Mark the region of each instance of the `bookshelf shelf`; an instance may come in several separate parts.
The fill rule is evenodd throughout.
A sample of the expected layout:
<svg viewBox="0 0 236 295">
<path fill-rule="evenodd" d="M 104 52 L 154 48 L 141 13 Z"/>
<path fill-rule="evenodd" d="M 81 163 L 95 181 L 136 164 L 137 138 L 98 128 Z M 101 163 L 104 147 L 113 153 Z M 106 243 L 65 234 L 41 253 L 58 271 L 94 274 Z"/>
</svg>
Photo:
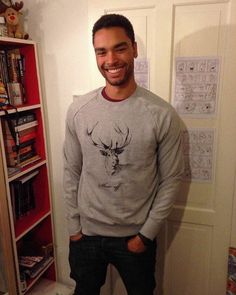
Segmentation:
<svg viewBox="0 0 236 295">
<path fill-rule="evenodd" d="M 18 107 L 17 106 L 17 111 L 20 112 L 21 112 L 37 109 L 41 107 L 41 105 L 40 104 L 30 105 L 25 104 L 24 106 Z M 16 113 L 16 109 L 15 109 L 11 107 L 10 107 L 8 108 L 7 109 L 7 110 L 9 114 L 13 114 Z M 5 116 L 5 112 L 4 111 L 0 111 L 0 116 Z"/>
<path fill-rule="evenodd" d="M 25 47 L 27 45 L 35 45 L 36 43 L 34 41 L 30 40 L 25 40 L 16 38 L 6 37 L 0 37 L 0 46 L 1 44 L 4 48 L 8 46 L 12 47 L 21 46 Z"/>
<path fill-rule="evenodd" d="M 8 235 L 8 239 L 4 239 L 4 245 L 3 249 L 9 269 L 6 275 L 6 282 L 7 290 L 0 290 L 12 294 L 22 295 L 29 293 L 32 287 L 42 279 L 56 281 L 56 269 L 55 265 L 53 223 L 47 153 L 46 146 L 46 136 L 44 122 L 44 112 L 43 108 L 38 67 L 36 42 L 29 40 L 24 40 L 12 38 L 0 37 L 0 81 L 6 88 L 4 95 L 10 103 L 6 105 L 6 109 L 0 109 L 0 189 L 1 196 L 0 203 L 0 231 Z M 32 262 L 28 264 L 22 264 L 22 257 L 28 261 L 36 259 L 31 270 Z M 18 96 L 13 98 L 11 89 L 17 86 Z M 39 261 L 37 257 L 41 257 Z"/>
<path fill-rule="evenodd" d="M 41 276 L 54 264 L 54 259 L 53 259 L 49 261 L 48 262 L 40 272 L 35 278 L 35 279 L 29 281 L 28 284 L 26 291 L 26 292 L 32 288 L 38 281 Z"/>
<path fill-rule="evenodd" d="M 31 165 L 29 165 L 25 168 L 21 169 L 15 173 L 14 174 L 14 175 L 9 176 L 9 174 L 7 180 L 9 183 L 26 174 L 46 164 L 48 162 L 45 160 L 40 160 L 38 161 L 36 162 L 38 163 L 34 163 Z"/>
<path fill-rule="evenodd" d="M 17 242 L 29 232 L 46 218 L 51 215 L 51 213 L 50 211 L 46 212 L 47 211 L 36 214 L 31 214 L 25 218 L 25 219 L 20 222 L 15 230 L 15 234 L 16 238 L 15 241 Z"/>
</svg>

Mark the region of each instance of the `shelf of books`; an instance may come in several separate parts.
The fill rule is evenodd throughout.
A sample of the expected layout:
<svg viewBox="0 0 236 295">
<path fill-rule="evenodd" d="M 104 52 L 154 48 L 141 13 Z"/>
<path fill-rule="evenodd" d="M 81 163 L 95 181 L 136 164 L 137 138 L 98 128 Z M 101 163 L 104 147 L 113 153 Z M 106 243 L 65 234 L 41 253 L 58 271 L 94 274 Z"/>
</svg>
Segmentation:
<svg viewBox="0 0 236 295">
<path fill-rule="evenodd" d="M 0 38 L 0 158 L 2 165 L 0 169 L 4 177 L 3 184 L 5 188 L 4 198 L 8 211 L 9 224 L 11 235 L 12 258 L 14 261 L 16 293 L 20 295 L 30 292 L 33 286 L 46 279 L 50 281 L 56 281 L 56 271 L 54 253 L 53 227 L 47 153 L 46 149 L 43 106 L 41 99 L 40 84 L 37 60 L 36 42 L 28 40 L 22 40 L 11 38 Z"/>
</svg>

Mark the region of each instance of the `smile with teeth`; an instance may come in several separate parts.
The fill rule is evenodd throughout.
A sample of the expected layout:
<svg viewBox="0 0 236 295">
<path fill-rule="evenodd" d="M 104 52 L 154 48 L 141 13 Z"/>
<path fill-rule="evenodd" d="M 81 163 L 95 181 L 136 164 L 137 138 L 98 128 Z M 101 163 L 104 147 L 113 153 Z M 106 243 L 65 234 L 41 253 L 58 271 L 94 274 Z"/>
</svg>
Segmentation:
<svg viewBox="0 0 236 295">
<path fill-rule="evenodd" d="M 123 69 L 121 68 L 116 68 L 114 69 L 106 69 L 107 71 L 108 72 L 112 74 L 120 73 L 119 72 Z"/>
<path fill-rule="evenodd" d="M 110 69 L 107 70 L 108 72 L 114 74 L 112 73 L 117 73 L 122 70 L 120 69 L 122 68 L 118 68 L 116 69 L 112 69 L 108 70 Z"/>
</svg>

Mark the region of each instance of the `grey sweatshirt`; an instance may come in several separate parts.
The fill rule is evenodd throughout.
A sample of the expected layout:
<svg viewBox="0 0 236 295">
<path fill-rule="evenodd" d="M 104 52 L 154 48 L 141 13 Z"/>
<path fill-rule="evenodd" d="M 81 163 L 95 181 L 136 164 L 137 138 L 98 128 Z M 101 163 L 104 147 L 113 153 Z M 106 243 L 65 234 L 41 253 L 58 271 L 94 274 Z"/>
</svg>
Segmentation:
<svg viewBox="0 0 236 295">
<path fill-rule="evenodd" d="M 64 192 L 69 234 L 74 235 L 81 231 L 87 235 L 95 235 L 119 237 L 133 235 L 139 232 L 149 239 L 154 239 L 157 235 L 163 222 L 168 216 L 178 193 L 183 171 L 183 163 L 180 120 L 172 106 L 157 96 L 138 86 L 133 95 L 122 101 L 114 102 L 106 100 L 101 94 L 102 88 L 96 90 L 80 97 L 71 104 L 67 113 L 64 149 Z"/>
</svg>

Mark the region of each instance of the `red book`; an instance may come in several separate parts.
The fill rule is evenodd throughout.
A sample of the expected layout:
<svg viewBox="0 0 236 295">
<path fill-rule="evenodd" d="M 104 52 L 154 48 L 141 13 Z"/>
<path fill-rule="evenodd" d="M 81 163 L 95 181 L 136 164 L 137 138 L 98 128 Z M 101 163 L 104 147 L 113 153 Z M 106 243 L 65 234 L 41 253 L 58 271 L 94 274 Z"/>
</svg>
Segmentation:
<svg viewBox="0 0 236 295">
<path fill-rule="evenodd" d="M 34 145 L 35 143 L 35 138 L 32 139 L 27 141 L 26 141 L 20 144 L 19 148 L 21 149 L 22 148 L 30 145 Z M 16 146 L 16 145 L 11 146 L 7 146 L 5 145 L 6 154 L 7 153 L 15 152 L 17 151 Z"/>
<path fill-rule="evenodd" d="M 32 149 L 32 145 L 27 146 L 22 148 L 20 148 L 19 153 L 19 155 L 21 155 L 31 151 Z M 13 158 L 17 158 L 17 152 L 11 152 L 7 154 L 6 157 L 10 159 Z"/>
<path fill-rule="evenodd" d="M 18 133 L 20 137 L 25 136 L 27 134 L 34 132 L 36 132 L 36 127 L 33 127 L 26 129 L 19 132 Z M 4 133 L 4 138 L 7 139 L 12 139 L 12 135 L 10 133 L 6 133 L 5 135 Z"/>
<path fill-rule="evenodd" d="M 26 161 L 28 161 L 32 159 L 32 158 L 36 156 L 35 151 L 32 151 L 19 155 L 19 160 L 16 156 L 16 158 L 6 158 L 7 162 L 7 165 L 10 166 L 15 166 L 20 165 Z"/>
<path fill-rule="evenodd" d="M 19 139 L 20 143 L 20 144 L 24 142 L 28 141 L 34 138 L 36 138 L 36 132 L 34 131 L 32 132 L 31 132 L 22 136 L 21 135 Z M 15 140 L 12 138 L 7 138 L 6 140 L 5 138 L 5 143 L 6 147 L 12 147 L 16 145 Z"/>
</svg>

